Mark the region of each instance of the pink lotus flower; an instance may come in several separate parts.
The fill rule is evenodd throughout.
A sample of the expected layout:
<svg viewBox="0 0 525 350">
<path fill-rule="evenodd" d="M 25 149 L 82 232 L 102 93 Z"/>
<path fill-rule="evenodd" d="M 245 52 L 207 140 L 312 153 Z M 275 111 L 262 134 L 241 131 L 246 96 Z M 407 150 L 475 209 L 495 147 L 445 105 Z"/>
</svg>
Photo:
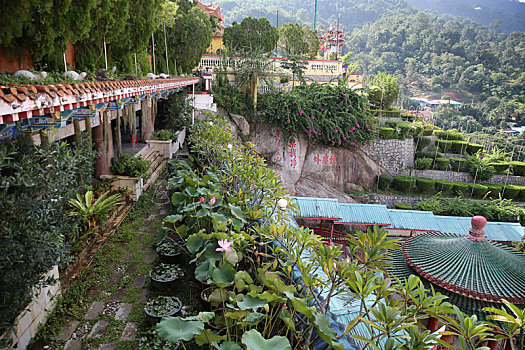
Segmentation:
<svg viewBox="0 0 525 350">
<path fill-rule="evenodd" d="M 221 248 L 216 248 L 216 251 L 221 251 L 230 252 L 233 250 L 230 247 L 232 243 L 233 242 L 229 242 L 226 238 L 225 240 L 218 240 L 218 244 L 220 247 Z"/>
<path fill-rule="evenodd" d="M 214 197 L 212 197 L 209 202 L 211 204 L 209 205 L 214 205 L 216 201 L 216 198 Z"/>
<path fill-rule="evenodd" d="M 200 197 L 200 203 L 203 203 L 205 201 L 204 197 Z"/>
</svg>

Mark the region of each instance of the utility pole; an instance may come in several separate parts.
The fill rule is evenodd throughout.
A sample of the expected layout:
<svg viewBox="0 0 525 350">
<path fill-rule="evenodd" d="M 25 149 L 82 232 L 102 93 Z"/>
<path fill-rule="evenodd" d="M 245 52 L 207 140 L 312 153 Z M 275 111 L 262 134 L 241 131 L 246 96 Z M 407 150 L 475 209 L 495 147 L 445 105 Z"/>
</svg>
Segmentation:
<svg viewBox="0 0 525 350">
<path fill-rule="evenodd" d="M 153 73 L 156 74 L 156 70 L 155 55 L 155 47 L 154 36 L 152 32 L 152 46 L 153 62 Z"/>
<path fill-rule="evenodd" d="M 165 50 L 166 68 L 168 76 L 170 74 L 169 69 L 168 52 L 167 46 L 166 31 L 165 20 L 163 24 L 164 26 L 164 36 Z"/>
<path fill-rule="evenodd" d="M 337 36 L 336 45 L 336 61 L 339 57 L 339 30 L 338 32 L 339 24 L 340 15 L 339 13 L 336 28 L 336 38 Z"/>
<path fill-rule="evenodd" d="M 316 27 L 317 11 L 317 0 L 315 0 L 314 15 L 314 23 L 313 27 L 315 33 L 316 31 Z"/>
</svg>

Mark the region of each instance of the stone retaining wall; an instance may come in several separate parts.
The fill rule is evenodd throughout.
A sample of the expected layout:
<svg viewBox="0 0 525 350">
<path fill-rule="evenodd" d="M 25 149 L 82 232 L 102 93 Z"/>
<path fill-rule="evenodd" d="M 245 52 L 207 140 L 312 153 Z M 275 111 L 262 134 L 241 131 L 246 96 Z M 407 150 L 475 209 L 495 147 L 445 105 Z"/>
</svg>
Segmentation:
<svg viewBox="0 0 525 350">
<path fill-rule="evenodd" d="M 420 202 L 426 200 L 427 198 L 419 196 L 392 195 L 380 194 L 366 194 L 361 198 L 370 203 L 377 204 L 382 204 L 387 206 L 387 207 L 392 209 L 395 208 L 395 203 L 401 202 L 402 203 L 406 203 L 411 205 L 414 207 Z"/>
<path fill-rule="evenodd" d="M 416 177 L 421 177 L 430 178 L 436 180 L 445 180 L 461 182 L 470 183 L 474 182 L 474 179 L 469 173 L 465 172 L 443 171 L 439 170 L 423 170 L 409 169 L 405 169 L 400 171 L 395 175 L 406 175 Z M 504 184 L 504 183 L 520 185 L 525 185 L 525 176 L 508 176 L 508 180 L 506 175 L 495 175 L 490 179 L 485 181 L 481 181 L 482 183 L 497 184 Z"/>
<path fill-rule="evenodd" d="M 375 140 L 362 147 L 363 152 L 391 174 L 394 175 L 400 174 L 401 170 L 414 166 L 414 159 L 415 145 L 412 139 L 399 140 L 397 139 L 391 139 L 387 140 Z"/>
</svg>

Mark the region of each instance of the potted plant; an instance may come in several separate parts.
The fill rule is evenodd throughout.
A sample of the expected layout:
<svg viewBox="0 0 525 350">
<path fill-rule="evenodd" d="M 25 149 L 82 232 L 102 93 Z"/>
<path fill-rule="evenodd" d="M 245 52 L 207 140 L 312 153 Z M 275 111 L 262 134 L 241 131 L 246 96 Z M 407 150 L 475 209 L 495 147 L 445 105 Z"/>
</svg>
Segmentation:
<svg viewBox="0 0 525 350">
<path fill-rule="evenodd" d="M 235 324 L 235 320 L 231 319 L 225 315 L 229 312 L 233 310 L 225 308 L 221 308 L 213 311 L 215 314 L 206 324 L 211 328 L 219 332 L 231 327 Z"/>
<path fill-rule="evenodd" d="M 184 252 L 184 247 L 174 241 L 164 241 L 157 246 L 156 250 L 162 262 L 169 264 L 180 263 Z"/>
<path fill-rule="evenodd" d="M 173 316 L 181 310 L 182 306 L 181 300 L 176 297 L 172 296 L 160 296 L 151 299 L 145 304 L 144 310 L 149 319 L 154 323 L 157 323 L 160 319 L 164 317 Z"/>
<path fill-rule="evenodd" d="M 149 276 L 154 283 L 155 284 L 160 287 L 165 286 L 169 286 L 170 283 L 178 279 L 184 275 L 183 271 L 179 265 L 173 264 L 169 264 L 161 263 L 158 265 L 149 272 Z"/>
<path fill-rule="evenodd" d="M 121 203 L 122 198 L 120 194 L 115 194 L 108 197 L 109 191 L 102 194 L 99 198 L 95 200 L 93 191 L 89 190 L 83 196 L 77 192 L 76 198 L 69 200 L 69 205 L 73 208 L 69 214 L 73 216 L 81 216 L 88 226 L 88 230 L 93 230 L 107 217 L 108 213 Z"/>
<path fill-rule="evenodd" d="M 119 191 L 121 194 L 124 201 L 127 201 L 133 193 L 133 189 L 126 187 L 122 187 L 124 188 L 120 188 Z"/>
</svg>

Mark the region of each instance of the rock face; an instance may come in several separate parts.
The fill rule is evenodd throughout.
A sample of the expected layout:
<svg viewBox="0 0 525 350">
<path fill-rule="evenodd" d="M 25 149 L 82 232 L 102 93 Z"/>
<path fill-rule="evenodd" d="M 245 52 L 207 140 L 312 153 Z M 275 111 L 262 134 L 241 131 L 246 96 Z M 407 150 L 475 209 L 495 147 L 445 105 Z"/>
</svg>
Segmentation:
<svg viewBox="0 0 525 350">
<path fill-rule="evenodd" d="M 230 115 L 234 122 L 237 126 L 241 132 L 241 133 L 245 135 L 249 135 L 250 133 L 250 126 L 248 122 L 247 122 L 245 118 L 239 115 L 234 114 L 230 114 Z"/>
<path fill-rule="evenodd" d="M 325 193 L 327 197 L 336 197 L 340 198 L 349 187 L 348 183 L 358 184 L 368 189 L 375 185 L 377 175 L 386 172 L 385 168 L 381 166 L 371 158 L 362 150 L 358 148 L 350 149 L 333 147 L 321 145 L 310 145 L 305 136 L 299 135 L 290 139 L 280 130 L 267 125 L 257 124 L 252 127 L 252 140 L 257 146 L 261 153 L 269 162 L 269 166 L 280 173 L 286 188 L 293 193 L 295 191 L 304 195 L 322 197 L 321 193 Z M 336 189 L 334 193 L 330 188 Z"/>
</svg>

